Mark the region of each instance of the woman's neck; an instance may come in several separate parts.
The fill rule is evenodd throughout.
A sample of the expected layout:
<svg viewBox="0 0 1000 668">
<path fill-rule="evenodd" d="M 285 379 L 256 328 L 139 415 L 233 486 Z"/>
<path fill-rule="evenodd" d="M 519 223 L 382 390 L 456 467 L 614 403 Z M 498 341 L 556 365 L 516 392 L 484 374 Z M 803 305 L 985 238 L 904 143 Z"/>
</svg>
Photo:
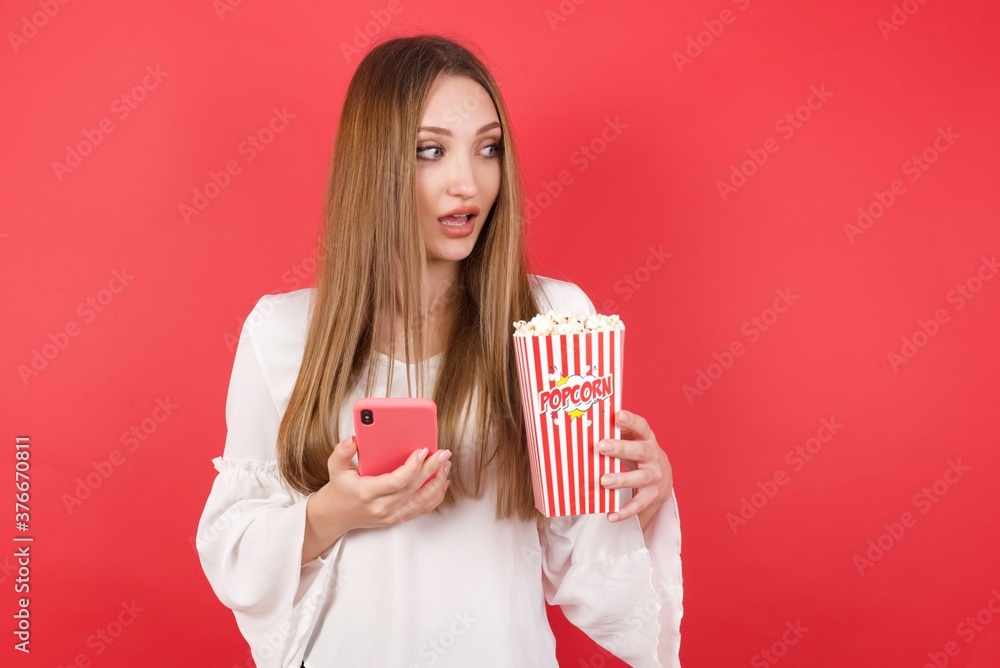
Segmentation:
<svg viewBox="0 0 1000 668">
<path fill-rule="evenodd" d="M 446 312 L 452 310 L 459 294 L 459 278 L 458 263 L 453 261 L 433 260 L 428 259 L 426 279 L 428 287 L 429 311 L 432 315 L 436 312 Z"/>
<path fill-rule="evenodd" d="M 428 294 L 426 298 L 429 305 L 427 310 L 426 327 L 424 331 L 425 345 L 428 351 L 427 355 L 415 355 L 420 359 L 433 357 L 443 352 L 447 345 L 462 289 L 458 274 L 458 263 L 435 260 L 428 260 L 427 280 Z M 402 360 L 406 357 L 404 333 L 405 325 L 401 311 L 397 311 L 392 319 L 395 336 L 395 345 L 391 355 L 394 359 Z M 378 349 L 384 354 L 390 354 L 387 350 L 389 346 L 387 342 Z M 423 324 L 423 320 L 418 316 L 414 325 L 418 327 Z"/>
</svg>

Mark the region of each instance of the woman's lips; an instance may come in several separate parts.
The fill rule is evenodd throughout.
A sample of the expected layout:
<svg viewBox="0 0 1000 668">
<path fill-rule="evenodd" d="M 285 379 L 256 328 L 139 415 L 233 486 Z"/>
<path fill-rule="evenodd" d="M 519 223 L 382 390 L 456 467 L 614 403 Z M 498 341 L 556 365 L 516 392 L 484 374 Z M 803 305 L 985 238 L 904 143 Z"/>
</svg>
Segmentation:
<svg viewBox="0 0 1000 668">
<path fill-rule="evenodd" d="M 474 229 L 476 216 L 472 214 L 457 216 L 446 216 L 438 219 L 443 233 L 450 238 L 458 238 L 470 235 Z"/>
<path fill-rule="evenodd" d="M 439 221 L 446 225 L 455 226 L 463 226 L 471 221 L 472 215 L 470 214 L 460 215 L 446 216 L 438 218 Z"/>
</svg>

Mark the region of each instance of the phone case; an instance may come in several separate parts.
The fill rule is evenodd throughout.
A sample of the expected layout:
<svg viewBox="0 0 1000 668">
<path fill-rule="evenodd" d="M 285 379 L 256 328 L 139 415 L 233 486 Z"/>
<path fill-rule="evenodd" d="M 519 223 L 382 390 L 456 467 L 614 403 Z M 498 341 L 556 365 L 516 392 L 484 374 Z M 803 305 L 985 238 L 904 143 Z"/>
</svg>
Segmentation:
<svg viewBox="0 0 1000 668">
<path fill-rule="evenodd" d="M 353 410 L 354 427 L 358 450 L 358 471 L 361 476 L 380 475 L 393 471 L 404 463 L 415 449 L 428 448 L 428 457 L 438 450 L 437 411 L 435 401 L 425 398 L 361 398 L 354 403 Z M 371 411 L 372 420 L 370 424 L 362 422 L 362 411 Z"/>
</svg>

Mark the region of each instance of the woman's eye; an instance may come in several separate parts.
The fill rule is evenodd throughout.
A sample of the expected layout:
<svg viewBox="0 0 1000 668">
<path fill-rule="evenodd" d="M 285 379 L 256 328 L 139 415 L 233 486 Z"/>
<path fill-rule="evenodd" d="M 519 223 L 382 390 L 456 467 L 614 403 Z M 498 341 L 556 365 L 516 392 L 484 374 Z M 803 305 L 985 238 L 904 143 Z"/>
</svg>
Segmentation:
<svg viewBox="0 0 1000 668">
<path fill-rule="evenodd" d="M 500 143 L 494 142 L 483 148 L 489 152 L 487 157 L 492 158 L 499 157 L 500 147 Z"/>
<path fill-rule="evenodd" d="M 433 154 L 428 154 L 428 152 L 433 151 L 441 151 L 441 147 L 433 145 L 427 145 L 429 146 L 418 147 L 417 152 L 418 159 L 432 160 L 440 157 L 440 154 L 435 155 Z"/>
<path fill-rule="evenodd" d="M 436 145 L 428 145 L 426 146 L 421 146 L 417 148 L 417 155 L 418 159 L 427 160 L 436 160 L 443 156 L 443 148 Z M 481 149 L 486 151 L 486 157 L 491 159 L 499 157 L 501 146 L 498 142 L 492 142 Z"/>
</svg>

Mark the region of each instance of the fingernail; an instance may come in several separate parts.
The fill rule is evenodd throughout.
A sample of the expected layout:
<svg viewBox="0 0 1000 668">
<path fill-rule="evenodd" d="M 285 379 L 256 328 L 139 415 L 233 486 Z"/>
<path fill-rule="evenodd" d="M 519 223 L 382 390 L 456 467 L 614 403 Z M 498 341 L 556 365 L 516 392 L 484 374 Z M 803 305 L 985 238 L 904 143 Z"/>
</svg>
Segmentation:
<svg viewBox="0 0 1000 668">
<path fill-rule="evenodd" d="M 616 480 L 615 476 L 608 474 L 601 477 L 601 483 L 605 485 L 609 485 L 614 484 Z"/>
<path fill-rule="evenodd" d="M 619 416 L 619 421 L 625 423 L 623 422 L 627 422 L 629 418 L 628 414 L 623 411 L 620 411 Z"/>
<path fill-rule="evenodd" d="M 451 467 L 452 466 L 450 461 L 444 464 L 443 469 L 443 470 L 446 475 L 450 473 Z"/>
<path fill-rule="evenodd" d="M 609 521 L 613 522 L 618 521 L 619 517 L 620 516 L 616 513 L 612 513 L 608 516 L 609 520 Z"/>
<path fill-rule="evenodd" d="M 450 458 L 452 453 L 450 450 L 440 450 L 436 456 L 439 461 L 444 461 Z"/>
<path fill-rule="evenodd" d="M 417 461 L 422 463 L 425 459 L 429 451 L 428 448 L 422 448 L 424 449 L 420 450 L 417 456 Z"/>
<path fill-rule="evenodd" d="M 599 450 L 601 453 L 605 453 L 609 452 L 612 448 L 611 444 L 607 440 L 602 440 L 599 444 Z"/>
</svg>

